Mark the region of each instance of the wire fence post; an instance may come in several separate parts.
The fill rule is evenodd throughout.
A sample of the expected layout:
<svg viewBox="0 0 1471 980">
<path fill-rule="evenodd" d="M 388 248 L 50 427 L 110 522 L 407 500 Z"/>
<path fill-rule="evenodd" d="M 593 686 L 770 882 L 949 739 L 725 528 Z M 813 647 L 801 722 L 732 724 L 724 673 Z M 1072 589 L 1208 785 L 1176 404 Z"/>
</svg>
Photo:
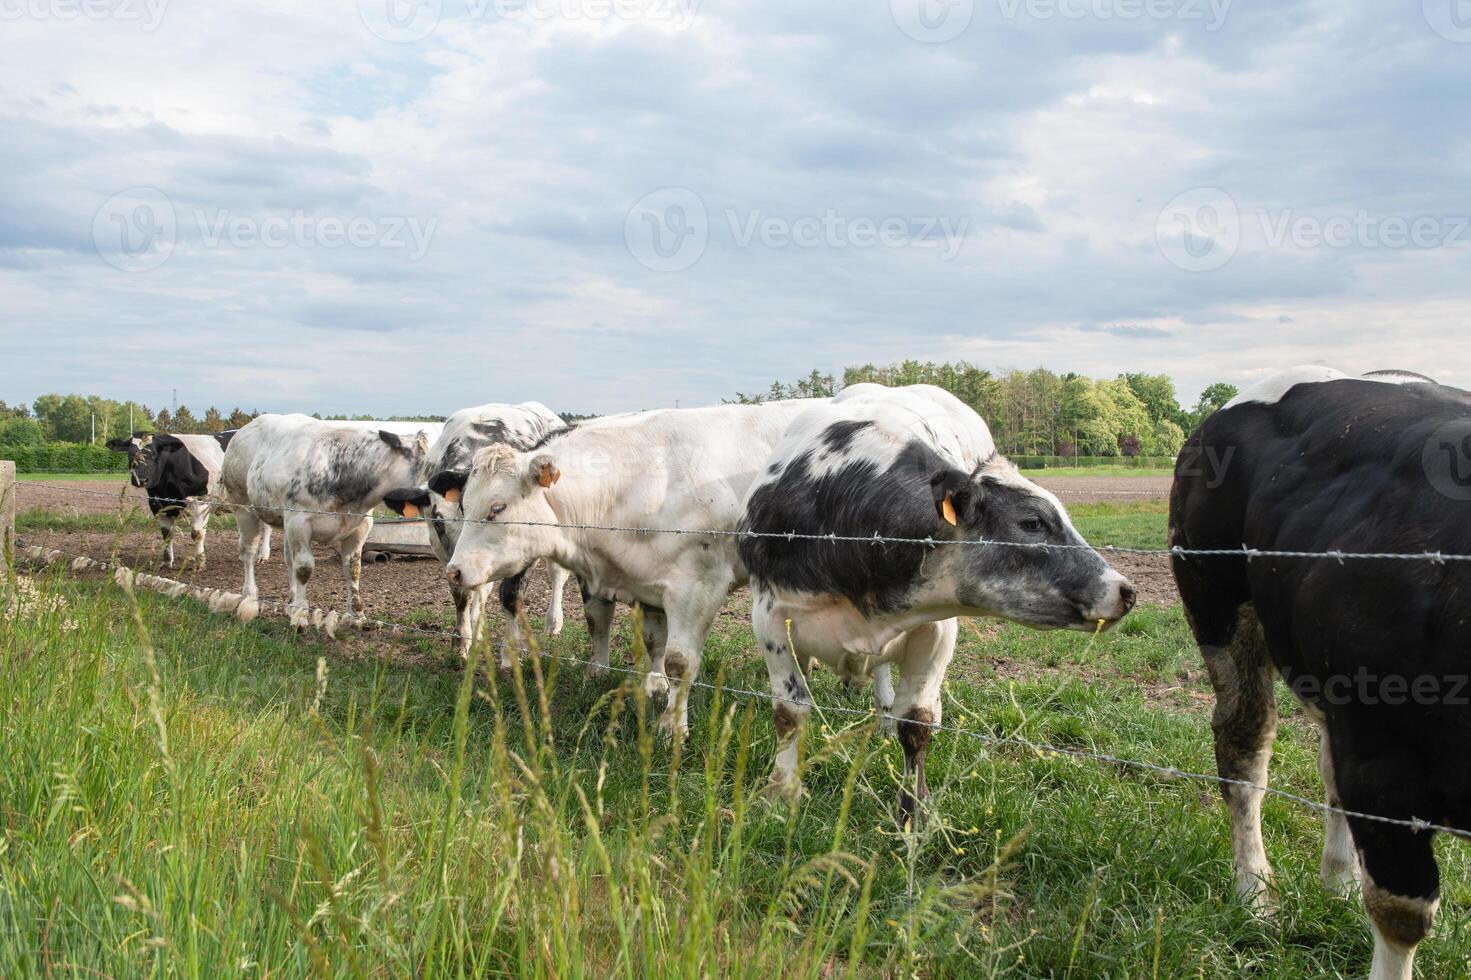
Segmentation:
<svg viewBox="0 0 1471 980">
<path fill-rule="evenodd" d="M 6 571 L 11 571 L 10 564 L 13 559 L 15 544 L 14 522 L 16 510 L 16 462 L 9 460 L 0 460 L 0 564 L 5 566 Z"/>
</svg>

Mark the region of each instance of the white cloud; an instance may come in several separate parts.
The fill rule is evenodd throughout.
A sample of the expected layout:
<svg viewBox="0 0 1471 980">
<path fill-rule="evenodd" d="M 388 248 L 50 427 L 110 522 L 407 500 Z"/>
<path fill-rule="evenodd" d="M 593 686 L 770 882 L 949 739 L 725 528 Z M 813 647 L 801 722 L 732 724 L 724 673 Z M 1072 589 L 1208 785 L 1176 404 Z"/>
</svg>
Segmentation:
<svg viewBox="0 0 1471 980">
<path fill-rule="evenodd" d="M 279 3 L 164 5 L 154 30 L 124 19 L 75 21 L 29 16 L 5 22 L 8 58 L 0 65 L 0 126 L 10 178 L 0 192 L 0 340 L 28 371 L 7 381 L 7 401 L 61 388 L 163 400 L 173 386 L 189 404 L 364 412 L 444 412 L 483 400 L 532 398 L 580 412 L 708 402 L 818 367 L 919 356 L 1109 374 L 1125 370 L 1170 371 L 1185 392 L 1293 363 L 1328 359 L 1353 370 L 1391 365 L 1471 381 L 1471 356 L 1459 342 L 1471 249 L 1275 244 L 1265 232 L 1283 213 L 1322 224 L 1358 214 L 1453 223 L 1471 212 L 1464 190 L 1466 47 L 1439 38 L 1417 9 L 1313 2 L 1228 6 L 1219 31 L 1178 19 L 1043 18 L 978 1 L 971 24 L 951 43 L 921 44 L 898 30 L 886 4 L 677 4 L 689 21 L 597 15 L 601 5 L 544 0 L 543 15 L 499 17 L 493 4 L 446 0 L 435 30 L 418 43 L 389 44 L 366 29 L 357 0 L 316 7 Z M 680 272 L 654 272 L 624 247 L 624 221 L 635 201 L 665 186 L 692 189 L 707 213 L 699 259 Z M 1219 188 L 1235 206 L 1240 242 L 1227 262 L 1205 273 L 1179 269 L 1155 243 L 1160 209 L 1191 188 Z M 112 195 L 140 186 L 166 194 L 176 221 L 168 260 L 144 272 L 125 273 L 98 256 L 93 226 L 143 236 L 143 215 L 98 213 Z M 335 246 L 295 234 L 281 247 L 204 235 L 220 219 L 259 228 L 300 214 L 309 224 L 366 222 L 378 235 Z M 730 224 L 768 219 L 789 230 L 834 214 L 846 223 L 839 243 L 809 247 L 758 234 L 745 244 Z M 926 221 L 965 227 L 953 259 L 913 245 Z M 854 221 L 903 221 L 908 245 L 855 245 Z M 422 258 L 384 244 L 394 221 L 431 229 Z"/>
</svg>

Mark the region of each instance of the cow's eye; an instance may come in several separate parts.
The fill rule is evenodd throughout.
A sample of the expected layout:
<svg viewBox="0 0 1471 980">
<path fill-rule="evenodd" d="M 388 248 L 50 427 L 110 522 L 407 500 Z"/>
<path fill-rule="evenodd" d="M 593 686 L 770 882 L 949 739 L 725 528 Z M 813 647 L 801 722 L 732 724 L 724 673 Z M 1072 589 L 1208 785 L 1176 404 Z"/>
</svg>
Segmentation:
<svg viewBox="0 0 1471 980">
<path fill-rule="evenodd" d="M 1040 518 L 1034 517 L 1029 517 L 1021 520 L 1019 523 L 1020 528 L 1027 533 L 1039 533 L 1045 529 L 1045 524 Z"/>
<path fill-rule="evenodd" d="M 495 503 L 490 507 L 489 516 L 492 519 L 505 511 L 506 507 L 506 503 Z"/>
</svg>

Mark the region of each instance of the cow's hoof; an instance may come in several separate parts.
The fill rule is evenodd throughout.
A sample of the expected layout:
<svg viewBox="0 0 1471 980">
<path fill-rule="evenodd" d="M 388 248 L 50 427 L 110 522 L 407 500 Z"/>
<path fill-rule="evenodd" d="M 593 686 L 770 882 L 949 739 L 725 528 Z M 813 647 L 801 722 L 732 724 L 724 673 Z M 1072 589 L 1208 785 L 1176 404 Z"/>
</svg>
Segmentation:
<svg viewBox="0 0 1471 980">
<path fill-rule="evenodd" d="M 651 672 L 645 676 L 644 687 L 646 695 L 651 698 L 667 696 L 670 689 L 669 682 L 663 674 Z"/>
<path fill-rule="evenodd" d="M 892 705 L 878 708 L 879 715 L 879 728 L 880 732 L 889 737 L 897 737 L 898 730 L 897 728 L 898 720 L 892 715 Z"/>
<path fill-rule="evenodd" d="M 556 618 L 549 621 L 547 627 L 547 635 L 554 637 L 560 635 L 564 626 L 562 618 Z"/>
<path fill-rule="evenodd" d="M 755 799 L 771 804 L 786 804 L 793 807 L 807 793 L 798 778 L 780 778 L 774 774 L 755 795 Z"/>
<path fill-rule="evenodd" d="M 1269 872 L 1264 875 L 1255 874 L 1238 876 L 1235 885 L 1235 892 L 1240 901 L 1261 919 L 1269 921 L 1275 919 L 1279 906 L 1277 893 Z"/>
<path fill-rule="evenodd" d="M 688 733 L 687 725 L 681 722 L 676 713 L 671 710 L 666 710 L 661 716 L 658 722 L 658 727 L 662 735 L 673 741 L 683 741 Z"/>
<path fill-rule="evenodd" d="M 1352 855 L 1349 855 L 1348 861 L 1343 864 L 1325 856 L 1320 865 L 1320 880 L 1326 893 L 1334 897 L 1343 898 L 1349 897 L 1359 885 L 1357 873 L 1357 864 Z"/>
<path fill-rule="evenodd" d="M 595 662 L 591 662 L 586 665 L 586 673 L 589 678 L 594 679 L 604 679 L 609 675 L 610 670 L 608 665 Z"/>
<path fill-rule="evenodd" d="M 289 620 L 289 624 L 299 631 L 309 627 L 311 620 L 309 609 L 298 608 L 290 609 Z"/>
</svg>

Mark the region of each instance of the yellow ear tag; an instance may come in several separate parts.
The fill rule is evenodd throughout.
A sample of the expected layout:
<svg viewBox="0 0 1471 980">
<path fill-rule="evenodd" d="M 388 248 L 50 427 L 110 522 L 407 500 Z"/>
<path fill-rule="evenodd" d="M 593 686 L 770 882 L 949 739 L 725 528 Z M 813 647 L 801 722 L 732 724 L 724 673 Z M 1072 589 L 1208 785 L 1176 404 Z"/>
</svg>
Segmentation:
<svg viewBox="0 0 1471 980">
<path fill-rule="evenodd" d="M 958 517 L 954 505 L 952 492 L 947 491 L 942 504 L 942 515 L 947 522 L 953 526 L 958 526 Z"/>
<path fill-rule="evenodd" d="M 448 503 L 456 503 L 460 500 L 462 491 L 458 488 L 450 488 L 442 495 Z"/>
<path fill-rule="evenodd" d="M 405 502 L 403 505 L 402 516 L 406 518 L 416 518 L 420 512 L 419 508 L 412 502 Z"/>
</svg>

